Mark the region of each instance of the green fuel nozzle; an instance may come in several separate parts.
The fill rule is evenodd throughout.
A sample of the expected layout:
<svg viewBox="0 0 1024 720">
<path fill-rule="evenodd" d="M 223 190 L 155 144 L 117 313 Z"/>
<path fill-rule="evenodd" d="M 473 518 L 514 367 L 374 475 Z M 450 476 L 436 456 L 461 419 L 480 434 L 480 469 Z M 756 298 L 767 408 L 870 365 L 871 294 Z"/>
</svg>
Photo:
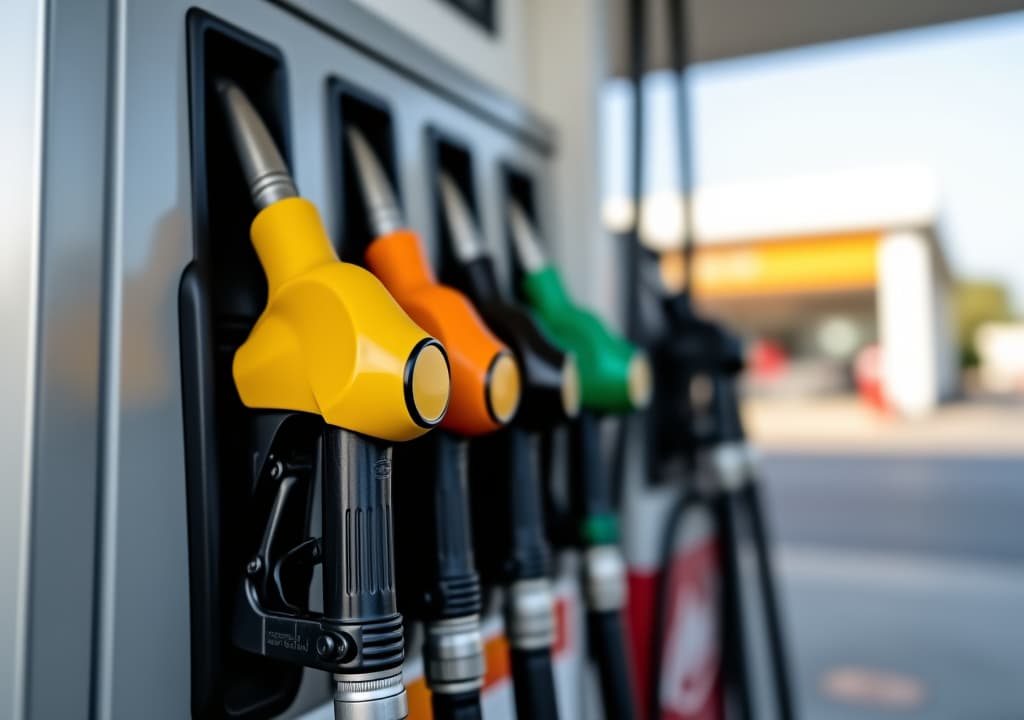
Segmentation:
<svg viewBox="0 0 1024 720">
<path fill-rule="evenodd" d="M 646 407 L 651 397 L 652 375 L 646 354 L 626 340 L 613 332 L 595 315 L 575 304 L 567 294 L 558 271 L 545 258 L 532 222 L 517 201 L 509 200 L 508 214 L 516 257 L 523 271 L 521 289 L 542 327 L 556 343 L 576 355 L 582 390 L 582 406 L 588 410 L 611 413 L 623 413 Z"/>
<path fill-rule="evenodd" d="M 583 413 L 570 425 L 570 501 L 576 526 L 576 540 L 583 550 L 583 588 L 587 609 L 588 642 L 596 662 L 603 692 L 606 717 L 628 720 L 634 719 L 631 671 L 625 661 L 623 610 L 626 598 L 626 567 L 618 541 L 615 483 L 605 468 L 600 446 L 600 414 L 624 413 L 645 407 L 650 401 L 652 375 L 646 354 L 607 328 L 595 315 L 572 303 L 555 268 L 545 259 L 533 225 L 518 201 L 509 200 L 508 215 L 516 257 L 523 272 L 521 289 L 541 324 L 554 341 L 577 356 L 581 384 Z"/>
</svg>

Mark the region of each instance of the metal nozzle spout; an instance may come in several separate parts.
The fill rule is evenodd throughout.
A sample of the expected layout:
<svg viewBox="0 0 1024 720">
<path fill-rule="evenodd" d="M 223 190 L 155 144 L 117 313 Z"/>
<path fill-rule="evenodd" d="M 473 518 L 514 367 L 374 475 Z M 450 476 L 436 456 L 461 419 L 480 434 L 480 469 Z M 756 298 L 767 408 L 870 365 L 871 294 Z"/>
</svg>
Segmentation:
<svg viewBox="0 0 1024 720">
<path fill-rule="evenodd" d="M 548 263 L 534 227 L 526 213 L 517 201 L 510 199 L 508 203 L 508 212 L 512 233 L 514 250 L 520 264 L 525 272 L 532 273 L 543 269 Z"/>
<path fill-rule="evenodd" d="M 458 261 L 464 264 L 469 263 L 485 254 L 478 228 L 462 194 L 453 180 L 442 171 L 439 176 L 440 192 L 451 239 L 453 252 Z"/>
<path fill-rule="evenodd" d="M 227 122 L 238 157 L 255 206 L 262 209 L 284 198 L 295 197 L 298 193 L 287 166 L 283 160 L 275 143 L 262 119 L 245 94 L 236 84 L 224 78 L 217 78 L 215 83 L 218 94 L 221 98 Z"/>
<path fill-rule="evenodd" d="M 353 156 L 370 227 L 374 234 L 378 237 L 392 233 L 402 228 L 404 224 L 397 200 L 389 179 L 374 151 L 362 133 L 356 127 L 348 126 L 347 132 L 350 148 Z"/>
</svg>

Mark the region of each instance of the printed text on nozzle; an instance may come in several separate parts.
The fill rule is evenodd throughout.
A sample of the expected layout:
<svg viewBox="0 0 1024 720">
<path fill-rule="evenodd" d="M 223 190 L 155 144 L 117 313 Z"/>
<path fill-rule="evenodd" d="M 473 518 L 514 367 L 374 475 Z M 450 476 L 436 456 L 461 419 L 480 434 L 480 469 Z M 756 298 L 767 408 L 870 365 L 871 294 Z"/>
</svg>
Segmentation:
<svg viewBox="0 0 1024 720">
<path fill-rule="evenodd" d="M 349 145 L 360 181 L 359 185 L 366 209 L 369 225 L 375 237 L 385 236 L 403 228 L 404 222 L 392 185 L 374 150 L 361 132 L 356 128 L 351 126 L 346 129 Z"/>
<path fill-rule="evenodd" d="M 238 86 L 225 78 L 217 78 L 216 83 L 217 92 L 222 101 L 229 128 L 250 194 L 257 209 L 261 210 L 280 200 L 299 195 L 288 168 L 283 160 L 273 139 L 256 110 Z"/>
</svg>

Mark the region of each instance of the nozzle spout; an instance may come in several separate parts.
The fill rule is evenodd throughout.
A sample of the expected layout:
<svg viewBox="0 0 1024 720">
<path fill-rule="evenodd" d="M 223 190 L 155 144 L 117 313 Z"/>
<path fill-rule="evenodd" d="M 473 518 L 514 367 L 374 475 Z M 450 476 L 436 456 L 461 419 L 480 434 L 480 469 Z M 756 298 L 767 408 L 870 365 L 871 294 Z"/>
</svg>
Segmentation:
<svg viewBox="0 0 1024 720">
<path fill-rule="evenodd" d="M 451 239 L 453 253 L 460 263 L 467 264 L 483 256 L 485 253 L 477 225 L 461 191 L 447 173 L 441 172 L 439 176 L 439 184 L 442 202 Z"/>
<path fill-rule="evenodd" d="M 359 179 L 359 183 L 366 210 L 369 225 L 375 236 L 379 237 L 390 234 L 403 228 L 404 224 L 400 209 L 392 185 L 375 152 L 361 131 L 350 125 L 347 129 L 347 136 Z"/>
<path fill-rule="evenodd" d="M 548 263 L 534 227 L 526 213 L 516 200 L 508 200 L 508 213 L 510 222 L 515 253 L 521 266 L 526 273 L 534 273 L 546 267 Z"/>
<path fill-rule="evenodd" d="M 243 91 L 234 83 L 224 78 L 217 78 L 216 83 L 217 93 L 221 99 L 232 138 L 254 205 L 260 210 L 280 200 L 299 195 L 287 166 L 283 160 L 276 145 L 265 124 Z"/>
</svg>

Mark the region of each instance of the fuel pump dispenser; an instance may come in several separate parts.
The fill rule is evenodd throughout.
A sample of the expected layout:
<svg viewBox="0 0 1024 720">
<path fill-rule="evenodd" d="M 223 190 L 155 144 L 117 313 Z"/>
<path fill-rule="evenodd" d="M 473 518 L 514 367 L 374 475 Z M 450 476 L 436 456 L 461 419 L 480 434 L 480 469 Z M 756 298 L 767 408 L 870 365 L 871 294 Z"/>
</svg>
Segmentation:
<svg viewBox="0 0 1024 720">
<path fill-rule="evenodd" d="M 235 607 L 232 636 L 236 645 L 249 652 L 334 673 L 334 712 L 338 720 L 374 719 L 401 720 L 409 712 L 401 673 L 404 655 L 403 621 L 396 607 L 391 508 L 391 451 L 387 443 L 419 437 L 441 421 L 447 408 L 450 383 L 447 359 L 443 346 L 415 324 L 369 271 L 338 260 L 314 205 L 298 196 L 293 181 L 261 119 L 241 89 L 229 80 L 217 79 L 216 87 L 257 214 L 251 226 L 252 241 L 268 281 L 268 304 L 234 357 L 232 372 L 239 397 L 254 413 L 256 443 L 252 446 L 255 512 L 262 512 L 263 525 L 255 540 Z M 308 538 L 304 522 L 315 476 L 321 481 L 322 538 Z M 313 612 L 308 605 L 312 567 L 322 566 L 323 612 Z"/>
<path fill-rule="evenodd" d="M 695 239 L 693 198 L 694 182 L 692 122 L 687 76 L 690 60 L 689 14 L 687 0 L 674 0 L 657 7 L 640 0 L 632 0 L 629 7 L 630 73 L 634 88 L 633 162 L 634 200 L 638 208 L 643 202 L 643 169 L 646 146 L 643 97 L 646 66 L 645 50 L 663 43 L 674 76 L 679 194 L 684 205 L 681 252 L 685 276 L 681 290 L 668 291 L 657 272 L 647 272 L 658 259 L 641 247 L 637 217 L 630 237 L 631 327 L 638 335 L 644 323 L 639 279 L 658 277 L 653 286 L 655 322 L 661 327 L 650 348 L 657 392 L 647 424 L 653 482 L 674 486 L 676 502 L 664 532 L 660 578 L 656 592 L 655 629 L 652 634 L 650 692 L 645 698 L 654 715 L 666 710 L 661 685 L 667 663 L 666 643 L 674 544 L 690 508 L 700 504 L 710 509 L 716 528 L 721 571 L 720 616 L 721 666 L 725 691 L 726 715 L 742 718 L 758 717 L 743 599 L 746 593 L 741 563 L 747 521 L 750 526 L 773 676 L 774 696 L 779 718 L 791 720 L 795 715 L 779 609 L 769 555 L 769 545 L 752 452 L 743 432 L 737 381 L 744 365 L 741 342 L 723 327 L 698 315 L 693 303 Z"/>
<path fill-rule="evenodd" d="M 681 462 L 696 481 L 685 489 L 684 502 L 708 502 L 716 519 L 723 559 L 724 667 L 728 689 L 742 718 L 756 715 L 742 600 L 743 580 L 740 558 L 743 535 L 740 529 L 746 515 L 755 552 L 759 589 L 772 666 L 774 693 L 780 719 L 795 718 L 785 641 L 770 557 L 770 544 L 762 507 L 754 454 L 745 437 L 740 411 L 737 384 L 744 363 L 739 339 L 694 312 L 688 292 L 665 295 L 661 300 L 667 330 L 652 349 L 652 359 L 659 392 L 652 407 L 650 435 L 656 464 L 663 466 Z M 655 667 L 661 666 L 664 650 L 659 641 L 662 635 L 655 631 Z M 667 611 L 663 587 L 657 616 L 661 625 Z M 652 698 L 660 698 L 655 672 Z M 681 509 L 674 517 L 683 517 Z"/>
<path fill-rule="evenodd" d="M 533 222 L 517 199 L 509 199 L 507 210 L 515 252 L 522 274 L 520 288 L 545 332 L 564 348 L 575 353 L 580 371 L 583 410 L 570 427 L 570 484 L 577 539 L 583 549 L 584 590 L 588 611 L 588 629 L 591 651 L 597 663 L 606 718 L 635 718 L 632 680 L 625 646 L 622 613 L 626 598 L 625 565 L 619 544 L 616 487 L 604 467 L 600 446 L 600 415 L 606 413 L 623 414 L 647 406 L 651 393 L 651 373 L 646 355 L 628 342 L 608 330 L 597 317 L 574 304 L 568 296 L 556 269 L 546 260 Z"/>
<path fill-rule="evenodd" d="M 557 720 L 558 714 L 551 655 L 555 634 L 552 584 L 549 578 L 550 550 L 545 535 L 543 500 L 538 453 L 538 436 L 574 418 L 580 410 L 580 382 L 574 355 L 559 350 L 547 339 L 526 310 L 505 300 L 499 289 L 492 259 L 486 251 L 475 217 L 456 181 L 443 170 L 437 175 L 440 211 L 457 269 L 453 273 L 490 328 L 511 347 L 523 374 L 523 400 L 512 426 L 474 444 L 471 463 L 475 476 L 497 480 L 498 492 L 474 493 L 476 516 L 489 518 L 486 528 L 478 526 L 478 546 L 486 559 L 482 564 L 504 588 L 506 633 L 511 651 L 511 666 L 517 716 L 521 720 Z"/>
<path fill-rule="evenodd" d="M 437 283 L 417 234 L 405 227 L 392 185 L 374 150 L 358 128 L 350 125 L 345 131 L 373 235 L 365 249 L 365 262 L 415 320 L 437 335 L 449 350 L 452 369 L 452 402 L 442 425 L 444 431 L 413 448 L 398 464 L 408 472 L 428 470 L 432 473 L 433 486 L 402 495 L 399 514 L 411 524 L 419 520 L 422 531 L 400 548 L 400 567 L 416 580 L 409 598 L 416 615 L 425 622 L 425 672 L 436 720 L 479 718 L 484 664 L 480 627 L 481 587 L 473 556 L 467 473 L 467 439 L 494 432 L 511 421 L 520 404 L 521 384 L 520 369 L 511 351 L 492 335 L 464 296 L 452 288 Z"/>
</svg>

